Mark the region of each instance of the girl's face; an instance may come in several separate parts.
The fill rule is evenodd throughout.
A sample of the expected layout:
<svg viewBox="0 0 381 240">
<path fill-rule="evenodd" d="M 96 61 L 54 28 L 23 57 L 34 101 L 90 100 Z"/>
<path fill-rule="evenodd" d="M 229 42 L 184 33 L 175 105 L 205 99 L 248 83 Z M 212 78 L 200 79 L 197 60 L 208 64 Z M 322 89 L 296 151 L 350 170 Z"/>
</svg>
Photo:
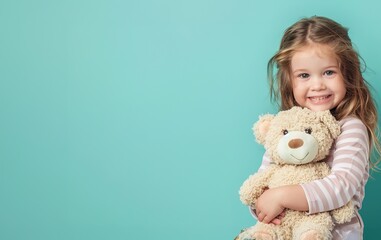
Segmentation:
<svg viewBox="0 0 381 240">
<path fill-rule="evenodd" d="M 291 60 L 291 78 L 294 98 L 301 107 L 306 107 L 313 111 L 317 111 L 330 110 L 336 107 L 343 99 L 346 93 L 346 88 L 344 82 L 335 54 L 329 46 L 315 44 L 303 47 L 296 51 Z"/>
</svg>

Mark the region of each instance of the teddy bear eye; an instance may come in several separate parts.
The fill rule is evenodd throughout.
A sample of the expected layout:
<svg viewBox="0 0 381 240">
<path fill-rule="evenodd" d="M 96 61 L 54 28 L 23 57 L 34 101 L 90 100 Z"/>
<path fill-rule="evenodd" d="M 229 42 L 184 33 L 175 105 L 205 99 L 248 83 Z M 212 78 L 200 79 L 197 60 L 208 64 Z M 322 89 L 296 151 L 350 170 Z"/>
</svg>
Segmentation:
<svg viewBox="0 0 381 240">
<path fill-rule="evenodd" d="M 312 130 L 311 128 L 306 128 L 305 131 L 307 134 L 311 134 Z"/>
<path fill-rule="evenodd" d="M 284 129 L 286 130 L 282 130 L 282 132 L 284 135 L 288 134 L 288 130 Z"/>
</svg>

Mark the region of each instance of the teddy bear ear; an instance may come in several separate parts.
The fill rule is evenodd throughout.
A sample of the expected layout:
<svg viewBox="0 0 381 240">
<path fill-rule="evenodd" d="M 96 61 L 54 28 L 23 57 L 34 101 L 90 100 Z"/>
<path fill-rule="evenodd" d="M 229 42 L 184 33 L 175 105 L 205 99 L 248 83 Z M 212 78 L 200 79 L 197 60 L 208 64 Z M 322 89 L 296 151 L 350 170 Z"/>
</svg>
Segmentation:
<svg viewBox="0 0 381 240">
<path fill-rule="evenodd" d="M 271 122 L 274 118 L 274 115 L 270 114 L 267 114 L 260 116 L 258 121 L 254 124 L 252 129 L 255 136 L 257 142 L 261 144 L 264 144 L 265 140 L 265 138 L 269 129 Z"/>
<path fill-rule="evenodd" d="M 333 139 L 335 139 L 340 135 L 341 131 L 340 125 L 339 123 L 331 113 L 330 110 L 325 110 L 327 111 L 323 111 L 319 112 L 320 116 L 320 121 L 324 123 L 328 128 Z"/>
</svg>

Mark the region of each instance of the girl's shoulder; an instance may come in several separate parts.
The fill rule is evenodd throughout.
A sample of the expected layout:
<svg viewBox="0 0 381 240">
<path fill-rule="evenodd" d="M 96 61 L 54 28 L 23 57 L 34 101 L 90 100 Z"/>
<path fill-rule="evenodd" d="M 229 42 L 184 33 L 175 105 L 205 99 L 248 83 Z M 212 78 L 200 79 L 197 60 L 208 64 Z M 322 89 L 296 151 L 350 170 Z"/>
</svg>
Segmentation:
<svg viewBox="0 0 381 240">
<path fill-rule="evenodd" d="M 344 127 L 351 127 L 364 128 L 362 129 L 366 130 L 366 127 L 364 123 L 358 117 L 354 116 L 349 116 L 344 118 L 339 121 L 339 125 L 343 128 Z"/>
<path fill-rule="evenodd" d="M 349 116 L 340 120 L 339 123 L 341 127 L 341 132 L 340 137 L 342 138 L 346 136 L 351 137 L 352 137 L 357 134 L 357 137 L 360 137 L 366 140 L 368 139 L 368 133 L 366 125 L 359 118 L 355 116 Z"/>
</svg>

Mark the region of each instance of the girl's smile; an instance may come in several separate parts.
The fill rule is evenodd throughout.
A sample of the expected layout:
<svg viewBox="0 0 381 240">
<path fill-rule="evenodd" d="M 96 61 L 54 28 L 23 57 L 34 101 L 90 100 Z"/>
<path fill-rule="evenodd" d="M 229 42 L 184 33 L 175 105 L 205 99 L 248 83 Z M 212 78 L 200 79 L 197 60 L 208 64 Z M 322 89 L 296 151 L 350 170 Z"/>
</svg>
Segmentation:
<svg viewBox="0 0 381 240">
<path fill-rule="evenodd" d="M 326 103 L 330 101 L 332 96 L 330 93 L 329 95 L 319 96 L 312 96 L 308 97 L 310 101 L 314 102 L 316 104 L 321 104 Z"/>
<path fill-rule="evenodd" d="M 293 96 L 295 100 L 300 106 L 309 108 L 314 111 L 320 111 L 333 109 L 342 101 L 346 93 L 346 90 L 344 82 L 336 57 L 329 46 L 314 44 L 303 47 L 296 52 L 291 59 Z"/>
</svg>

